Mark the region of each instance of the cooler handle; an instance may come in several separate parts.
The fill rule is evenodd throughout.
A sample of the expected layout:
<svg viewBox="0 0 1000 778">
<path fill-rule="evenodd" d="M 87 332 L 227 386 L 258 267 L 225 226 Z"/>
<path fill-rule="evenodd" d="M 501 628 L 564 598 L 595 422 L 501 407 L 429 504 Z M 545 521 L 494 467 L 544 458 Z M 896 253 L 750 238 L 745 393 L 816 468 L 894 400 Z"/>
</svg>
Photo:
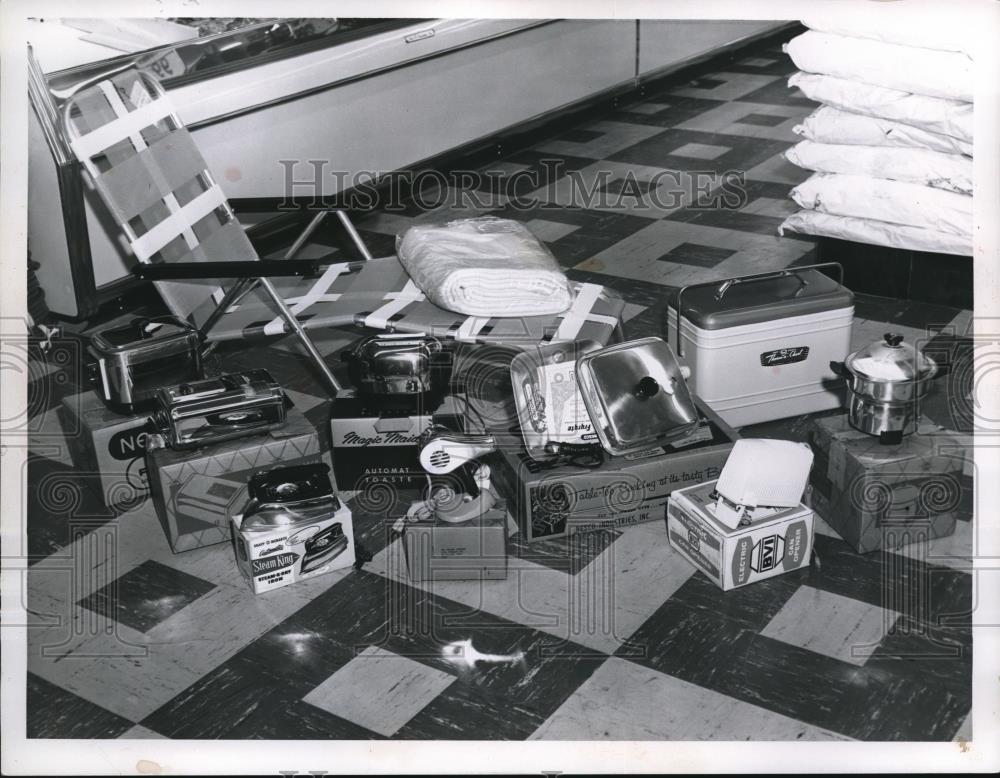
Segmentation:
<svg viewBox="0 0 1000 778">
<path fill-rule="evenodd" d="M 715 295 L 716 300 L 722 300 L 726 293 L 733 285 L 750 281 L 765 280 L 771 278 L 780 278 L 796 275 L 801 283 L 800 288 L 796 293 L 796 297 L 809 282 L 799 276 L 799 272 L 826 267 L 835 267 L 838 271 L 837 283 L 843 286 L 843 266 L 838 262 L 825 262 L 815 264 L 749 275 L 727 279 L 721 282 L 717 280 L 686 285 L 678 290 L 676 301 L 675 324 L 676 333 L 677 356 L 680 357 L 684 355 L 681 335 L 682 295 L 690 289 L 719 285 Z"/>
</svg>

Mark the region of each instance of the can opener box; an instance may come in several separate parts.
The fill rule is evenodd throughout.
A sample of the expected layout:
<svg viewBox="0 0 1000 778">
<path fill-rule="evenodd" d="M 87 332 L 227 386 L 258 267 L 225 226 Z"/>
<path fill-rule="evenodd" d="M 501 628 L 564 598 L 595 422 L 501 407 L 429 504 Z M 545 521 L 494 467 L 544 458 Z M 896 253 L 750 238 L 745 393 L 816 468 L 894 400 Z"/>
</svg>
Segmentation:
<svg viewBox="0 0 1000 778">
<path fill-rule="evenodd" d="M 232 516 L 232 537 L 237 565 L 253 592 L 259 594 L 336 570 L 352 567 L 356 558 L 351 510 L 339 499 L 337 510 L 323 519 L 311 522 L 306 526 L 296 525 L 291 528 L 276 526 L 266 531 L 257 530 L 250 533 L 242 529 L 244 515 L 240 512 Z M 314 552 L 309 545 L 326 536 L 333 538 L 332 542 L 320 549 L 324 556 L 318 565 L 313 559 Z"/>
<path fill-rule="evenodd" d="M 219 442 L 196 449 L 177 450 L 162 446 L 158 435 L 150 435 L 147 441 L 146 462 L 155 510 L 173 551 L 178 552 L 229 541 L 231 516 L 246 502 L 248 480 L 255 471 L 280 465 L 304 464 L 324 461 L 329 463 L 329 452 L 324 450 L 319 432 L 297 408 L 288 408 L 285 425 L 261 434 Z"/>
<path fill-rule="evenodd" d="M 741 524 L 732 529 L 717 516 L 716 480 L 675 491 L 668 500 L 666 522 L 669 543 L 674 549 L 721 588 L 728 590 L 808 566 L 814 537 L 813 512 L 803 504 L 787 508 L 767 508 L 754 511 L 749 524 Z"/>
<path fill-rule="evenodd" d="M 449 523 L 432 516 L 424 520 L 407 522 L 401 526 L 403 549 L 410 579 L 414 581 L 449 580 L 506 580 L 508 573 L 507 550 L 508 520 L 505 502 L 499 499 L 491 508 L 477 517 L 461 523 Z"/>
<path fill-rule="evenodd" d="M 76 430 L 75 434 L 67 435 L 67 442 L 73 463 L 77 470 L 99 475 L 104 502 L 110 508 L 134 508 L 148 498 L 149 490 L 145 459 L 146 438 L 148 433 L 148 414 L 119 414 L 108 409 L 95 392 L 89 391 L 63 398 L 58 413 L 64 430 Z"/>
<path fill-rule="evenodd" d="M 739 435 L 695 397 L 700 422 L 692 435 L 675 443 L 623 456 L 609 456 L 600 467 L 584 467 L 567 464 L 547 467 L 533 460 L 526 451 L 519 433 L 499 440 L 498 450 L 491 458 L 494 483 L 527 540 L 551 539 L 580 532 L 619 527 L 663 519 L 668 497 L 675 489 L 717 479 Z"/>
</svg>

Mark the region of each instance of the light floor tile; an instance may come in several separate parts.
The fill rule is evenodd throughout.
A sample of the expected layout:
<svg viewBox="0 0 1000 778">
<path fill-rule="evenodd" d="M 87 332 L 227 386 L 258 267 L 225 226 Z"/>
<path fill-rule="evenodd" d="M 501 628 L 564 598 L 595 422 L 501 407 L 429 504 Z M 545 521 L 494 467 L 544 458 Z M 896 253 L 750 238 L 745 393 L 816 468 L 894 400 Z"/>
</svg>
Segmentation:
<svg viewBox="0 0 1000 778">
<path fill-rule="evenodd" d="M 562 206 L 625 214 L 658 220 L 692 204 L 695 198 L 706 198 L 705 192 L 716 190 L 722 183 L 721 175 L 707 181 L 686 171 L 611 160 L 603 160 L 567 174 L 547 185 L 531 192 L 529 196 L 543 202 L 557 204 Z M 640 193 L 632 186 L 624 187 L 620 193 L 601 189 L 619 178 L 654 184 L 647 193 Z"/>
<path fill-rule="evenodd" d="M 944 566 L 972 573 L 976 542 L 974 521 L 957 521 L 955 531 L 952 535 L 933 539 L 924 543 L 912 544 L 895 549 L 895 553 L 936 565 Z"/>
<path fill-rule="evenodd" d="M 648 306 L 641 306 L 630 303 L 626 303 L 623 311 L 622 318 L 623 322 L 627 322 L 647 309 Z"/>
<path fill-rule="evenodd" d="M 790 188 L 803 182 L 812 175 L 812 171 L 801 168 L 786 160 L 783 151 L 745 171 L 746 179 L 750 181 L 759 181 L 788 184 Z"/>
<path fill-rule="evenodd" d="M 610 658 L 566 700 L 529 739 L 536 740 L 723 740 L 740 741 L 792 740 L 813 741 L 850 739 L 838 734 L 806 724 L 619 658 Z"/>
<path fill-rule="evenodd" d="M 802 585 L 792 596 L 762 631 L 762 635 L 862 667 L 895 622 L 900 614 L 861 601 Z"/>
<path fill-rule="evenodd" d="M 709 160 L 713 160 L 731 150 L 731 147 L 697 143 L 687 143 L 669 152 L 672 155 Z"/>
<path fill-rule="evenodd" d="M 779 60 L 759 57 L 748 57 L 738 61 L 738 64 L 755 67 L 768 67 L 776 63 Z"/>
<path fill-rule="evenodd" d="M 760 104 L 732 101 L 715 107 L 677 125 L 676 129 L 725 134 L 792 142 L 798 141 L 798 136 L 792 132 L 792 128 L 797 122 L 810 113 L 810 107 L 769 105 L 763 110 Z M 785 121 L 775 126 L 765 126 L 739 123 L 739 120 L 753 113 L 761 113 L 765 111 L 770 114 L 787 117 Z"/>
<path fill-rule="evenodd" d="M 956 741 L 961 741 L 972 742 L 973 738 L 972 717 L 971 711 L 959 728 L 953 740 Z"/>
<path fill-rule="evenodd" d="M 385 736 L 392 736 L 453 682 L 455 676 L 375 646 L 370 646 L 306 695 L 305 702 Z"/>
<path fill-rule="evenodd" d="M 297 409 L 302 412 L 306 412 L 310 410 L 323 402 L 325 398 L 288 389 L 284 389 L 286 395 L 290 398 Z"/>
<path fill-rule="evenodd" d="M 748 202 L 740 211 L 744 213 L 783 218 L 793 213 L 798 210 L 798 206 L 790 199 L 781 199 L 766 197 L 758 197 Z"/>
<path fill-rule="evenodd" d="M 733 101 L 764 87 L 780 78 L 779 76 L 724 72 L 711 73 L 707 78 L 725 83 L 709 88 L 701 88 L 694 86 L 685 86 L 671 90 L 670 94 L 716 100 Z"/>
<path fill-rule="evenodd" d="M 400 541 L 392 543 L 376 555 L 366 569 L 446 598 L 605 653 L 612 653 L 640 626 L 694 573 L 694 568 L 669 547 L 661 521 L 626 528 L 619 538 L 575 576 L 523 559 L 509 559 L 508 579 L 499 581 L 458 581 L 410 582 Z"/>
<path fill-rule="evenodd" d="M 574 232 L 580 228 L 576 225 L 569 224 L 541 219 L 532 219 L 525 224 L 537 239 L 547 242 L 554 242 Z"/>
<path fill-rule="evenodd" d="M 168 739 L 163 736 L 140 725 L 136 725 L 121 735 L 118 739 L 138 739 L 143 740 Z"/>
</svg>

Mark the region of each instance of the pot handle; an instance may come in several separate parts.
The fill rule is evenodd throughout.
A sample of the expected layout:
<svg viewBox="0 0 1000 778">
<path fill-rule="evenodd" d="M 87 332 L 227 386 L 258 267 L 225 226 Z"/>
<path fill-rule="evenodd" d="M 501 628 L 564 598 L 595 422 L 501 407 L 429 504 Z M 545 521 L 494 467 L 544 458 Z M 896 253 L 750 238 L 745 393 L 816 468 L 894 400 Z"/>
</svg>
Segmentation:
<svg viewBox="0 0 1000 778">
<path fill-rule="evenodd" d="M 849 372 L 846 367 L 844 362 L 840 361 L 832 361 L 828 363 L 831 371 L 835 374 L 846 379 L 849 375 Z"/>
<path fill-rule="evenodd" d="M 843 266 L 838 262 L 824 262 L 815 264 L 795 267 L 726 279 L 721 281 L 717 280 L 688 285 L 680 288 L 677 293 L 675 314 L 677 357 L 683 356 L 683 345 L 681 335 L 682 303 L 682 297 L 685 292 L 691 289 L 708 286 L 718 286 L 715 296 L 716 300 L 722 300 L 729 288 L 735 284 L 772 278 L 782 278 L 794 275 L 799 278 L 801 284 L 799 292 L 809 283 L 800 276 L 798 272 L 826 267 L 836 268 L 838 272 L 838 284 L 843 285 Z"/>
</svg>

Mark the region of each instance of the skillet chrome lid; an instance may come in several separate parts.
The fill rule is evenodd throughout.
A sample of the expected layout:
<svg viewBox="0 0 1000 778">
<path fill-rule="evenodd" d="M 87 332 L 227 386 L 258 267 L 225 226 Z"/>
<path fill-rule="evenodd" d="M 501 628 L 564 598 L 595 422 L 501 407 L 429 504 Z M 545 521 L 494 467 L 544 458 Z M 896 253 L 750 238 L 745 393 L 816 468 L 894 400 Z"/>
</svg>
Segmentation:
<svg viewBox="0 0 1000 778">
<path fill-rule="evenodd" d="M 938 371 L 935 361 L 910 344 L 905 342 L 902 335 L 894 333 L 885 333 L 882 340 L 871 343 L 857 350 L 848 356 L 844 362 L 845 367 L 858 378 L 879 383 L 918 381 L 932 377 Z"/>
<path fill-rule="evenodd" d="M 691 433 L 697 427 L 698 415 L 674 353 L 662 338 L 649 337 L 616 345 L 583 355 L 577 360 L 577 374 L 587 407 L 603 446 L 610 454 L 621 455 L 665 444 Z"/>
</svg>

